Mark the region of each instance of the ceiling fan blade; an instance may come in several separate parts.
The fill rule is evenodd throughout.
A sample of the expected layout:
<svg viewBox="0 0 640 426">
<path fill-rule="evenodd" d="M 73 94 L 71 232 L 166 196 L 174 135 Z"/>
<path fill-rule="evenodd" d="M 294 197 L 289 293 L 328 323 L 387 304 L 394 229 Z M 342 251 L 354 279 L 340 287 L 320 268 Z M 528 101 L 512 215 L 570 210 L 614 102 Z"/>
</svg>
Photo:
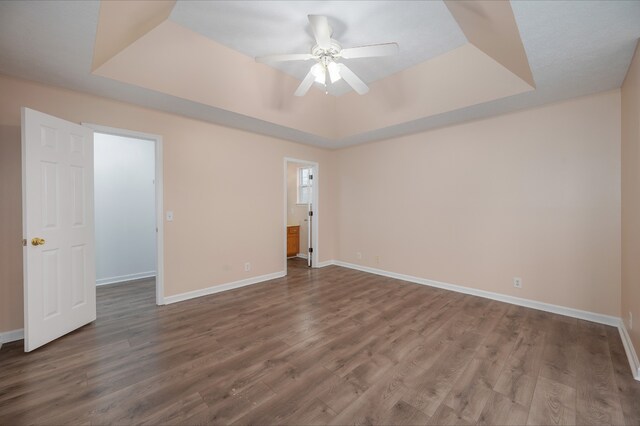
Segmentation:
<svg viewBox="0 0 640 426">
<path fill-rule="evenodd" d="M 342 49 L 340 53 L 340 56 L 347 59 L 388 56 L 396 55 L 399 51 L 399 47 L 397 43 L 386 43 L 380 44 Z"/>
<path fill-rule="evenodd" d="M 295 92 L 294 95 L 300 97 L 305 95 L 308 91 L 312 85 L 315 79 L 315 77 L 311 69 L 309 71 Z"/>
<path fill-rule="evenodd" d="M 332 30 L 328 23 L 327 17 L 320 15 L 308 15 L 309 22 L 310 22 L 313 33 L 317 43 L 322 49 L 329 49 L 331 45 L 331 38 Z"/>
<path fill-rule="evenodd" d="M 255 61 L 261 63 L 268 63 L 290 61 L 302 61 L 312 59 L 315 57 L 311 54 L 278 54 L 276 55 L 269 55 L 255 58 Z"/>
<path fill-rule="evenodd" d="M 355 74 L 343 63 L 338 64 L 341 77 L 360 95 L 366 94 L 369 90 L 368 86 Z"/>
</svg>

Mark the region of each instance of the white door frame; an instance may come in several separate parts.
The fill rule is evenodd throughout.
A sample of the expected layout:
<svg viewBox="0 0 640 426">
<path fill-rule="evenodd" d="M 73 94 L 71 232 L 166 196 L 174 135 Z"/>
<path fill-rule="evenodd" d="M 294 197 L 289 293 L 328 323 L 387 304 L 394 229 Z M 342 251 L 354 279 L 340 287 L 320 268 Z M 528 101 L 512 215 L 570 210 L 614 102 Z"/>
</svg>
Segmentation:
<svg viewBox="0 0 640 426">
<path fill-rule="evenodd" d="M 284 239 L 283 246 L 284 270 L 287 274 L 287 240 L 286 236 L 288 212 L 288 202 L 287 198 L 288 194 L 288 163 L 294 163 L 312 166 L 314 170 L 313 174 L 312 193 L 313 218 L 311 231 L 313 239 L 312 267 L 317 269 L 319 262 L 319 212 L 319 163 L 311 161 L 285 157 L 284 162 L 284 216 L 283 221 L 284 225 L 283 232 Z"/>
<path fill-rule="evenodd" d="M 156 305 L 164 305 L 164 241 L 163 224 L 164 218 L 163 195 L 163 143 L 162 136 L 123 129 L 116 128 L 88 123 L 81 124 L 99 133 L 117 136 L 148 140 L 155 143 L 155 176 L 156 224 L 157 228 L 156 251 Z"/>
</svg>

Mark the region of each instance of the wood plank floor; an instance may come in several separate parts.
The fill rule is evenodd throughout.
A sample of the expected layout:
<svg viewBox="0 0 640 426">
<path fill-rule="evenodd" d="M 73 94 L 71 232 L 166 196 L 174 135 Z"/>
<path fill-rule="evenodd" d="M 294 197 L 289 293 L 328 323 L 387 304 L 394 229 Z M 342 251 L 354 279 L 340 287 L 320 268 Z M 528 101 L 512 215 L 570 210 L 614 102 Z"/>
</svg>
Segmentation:
<svg viewBox="0 0 640 426">
<path fill-rule="evenodd" d="M 150 281 L 98 288 L 98 321 L 31 353 L 22 353 L 22 342 L 5 344 L 0 351 L 0 424 L 536 424 L 640 424 L 640 383 L 633 380 L 617 330 L 606 326 L 332 266 L 316 270 L 306 269 L 301 260 L 292 260 L 287 277 L 262 284 L 162 307 L 154 305 L 154 283 Z"/>
</svg>

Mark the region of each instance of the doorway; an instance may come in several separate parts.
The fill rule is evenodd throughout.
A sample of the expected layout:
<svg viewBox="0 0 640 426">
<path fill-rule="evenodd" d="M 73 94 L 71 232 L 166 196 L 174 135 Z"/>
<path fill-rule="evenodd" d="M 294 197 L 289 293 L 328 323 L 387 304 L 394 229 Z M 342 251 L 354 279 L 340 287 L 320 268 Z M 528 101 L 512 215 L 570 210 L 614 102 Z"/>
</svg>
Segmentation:
<svg viewBox="0 0 640 426">
<path fill-rule="evenodd" d="M 155 289 L 155 296 L 151 291 L 149 299 L 163 305 L 163 294 L 162 159 L 162 138 L 157 136 L 86 124 L 81 125 L 25 107 L 21 107 L 23 260 L 24 307 L 24 351 L 29 352 L 96 320 L 96 276 L 94 194 L 95 161 L 94 152 L 94 132 L 153 141 L 155 154 L 151 165 L 155 170 L 155 191 L 151 196 L 155 201 L 155 247 L 156 278 L 152 284 Z M 117 201 L 120 208 L 126 211 L 129 204 Z"/>
<path fill-rule="evenodd" d="M 284 170 L 285 180 L 285 212 L 284 216 L 285 226 L 285 272 L 291 267 L 313 267 L 317 265 L 318 229 L 318 164 L 314 162 L 289 158 L 285 158 Z"/>
<path fill-rule="evenodd" d="M 103 292 L 117 285 L 125 296 L 129 290 L 139 298 L 142 289 L 148 293 L 155 290 L 153 297 L 157 305 L 163 304 L 162 255 L 162 157 L 161 140 L 159 136 L 88 124 L 94 131 L 94 184 L 95 220 L 96 285 Z"/>
</svg>

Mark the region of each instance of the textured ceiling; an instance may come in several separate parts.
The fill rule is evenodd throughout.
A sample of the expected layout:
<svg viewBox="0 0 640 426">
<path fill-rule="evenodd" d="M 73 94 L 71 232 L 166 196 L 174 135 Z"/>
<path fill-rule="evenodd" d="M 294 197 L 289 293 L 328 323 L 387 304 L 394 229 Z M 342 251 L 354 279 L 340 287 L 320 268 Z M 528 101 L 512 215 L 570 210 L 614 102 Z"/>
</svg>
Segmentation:
<svg viewBox="0 0 640 426">
<path fill-rule="evenodd" d="M 473 106 L 335 141 L 219 109 L 92 75 L 91 66 L 99 9 L 98 1 L 60 2 L 2 1 L 0 5 L 0 73 L 108 97 L 183 115 L 310 144 L 328 147 L 339 147 L 409 133 L 620 87 L 629 65 L 635 45 L 640 37 L 640 1 L 512 1 L 512 6 L 536 85 L 535 91 Z M 327 13 L 340 41 L 347 45 L 400 40 L 403 53 L 408 42 L 402 43 L 401 37 L 409 39 L 412 31 L 422 31 L 423 22 L 408 19 L 402 34 L 395 34 L 379 27 L 386 25 L 386 14 L 372 11 L 377 5 L 362 2 L 363 14 L 358 13 L 361 2 L 337 2 L 349 4 L 344 6 L 350 13 Z M 312 11 L 305 9 L 298 17 L 299 2 L 286 2 L 275 7 L 263 4 L 271 2 L 248 2 L 253 15 L 241 19 L 260 22 L 264 31 L 270 29 L 282 38 L 279 27 L 298 28 L 298 32 L 289 45 L 311 43 L 305 16 Z M 216 2 L 179 2 L 171 19 L 178 22 L 189 14 L 181 8 L 213 7 Z M 250 35 L 231 29 L 236 17 L 229 12 L 221 15 L 228 27 L 223 32 L 242 45 Z M 453 44 L 455 33 L 446 33 L 447 42 L 432 44 L 419 54 L 428 55 Z M 380 78 L 376 72 L 389 72 L 392 66 L 377 62 L 366 78 Z M 279 42 L 269 41 L 258 54 L 287 52 L 278 48 Z M 206 28 L 198 28 L 194 18 L 190 24 L 192 29 L 206 34 Z M 367 17 L 375 16 L 378 24 L 368 27 Z M 324 7 L 324 2 L 309 2 L 318 7 Z M 416 52 L 403 60 L 416 60 Z M 263 26 L 264 21 L 274 22 L 274 15 L 277 22 Z M 367 60 L 366 65 L 374 65 L 374 60 Z M 421 45 L 430 41 L 417 39 Z"/>
<path fill-rule="evenodd" d="M 333 36 L 344 48 L 389 42 L 398 42 L 401 52 L 395 57 L 343 60 L 364 82 L 370 83 L 454 49 L 466 43 L 466 38 L 442 1 L 279 1 L 275 2 L 237 1 L 189 1 L 177 3 L 170 16 L 171 20 L 237 51 L 252 57 L 284 53 L 308 53 L 315 43 L 307 18 L 308 14 L 326 15 L 333 30 Z M 312 64 L 306 61 L 278 63 L 273 66 L 301 80 L 304 78 Z M 329 87 L 329 94 L 340 95 L 352 90 L 342 80 Z"/>
<path fill-rule="evenodd" d="M 512 7 L 536 85 L 536 90 L 526 93 L 386 128 L 380 131 L 362 134 L 338 141 L 340 147 L 417 132 L 512 111 L 621 87 L 640 36 L 640 1 L 512 1 Z"/>
</svg>

